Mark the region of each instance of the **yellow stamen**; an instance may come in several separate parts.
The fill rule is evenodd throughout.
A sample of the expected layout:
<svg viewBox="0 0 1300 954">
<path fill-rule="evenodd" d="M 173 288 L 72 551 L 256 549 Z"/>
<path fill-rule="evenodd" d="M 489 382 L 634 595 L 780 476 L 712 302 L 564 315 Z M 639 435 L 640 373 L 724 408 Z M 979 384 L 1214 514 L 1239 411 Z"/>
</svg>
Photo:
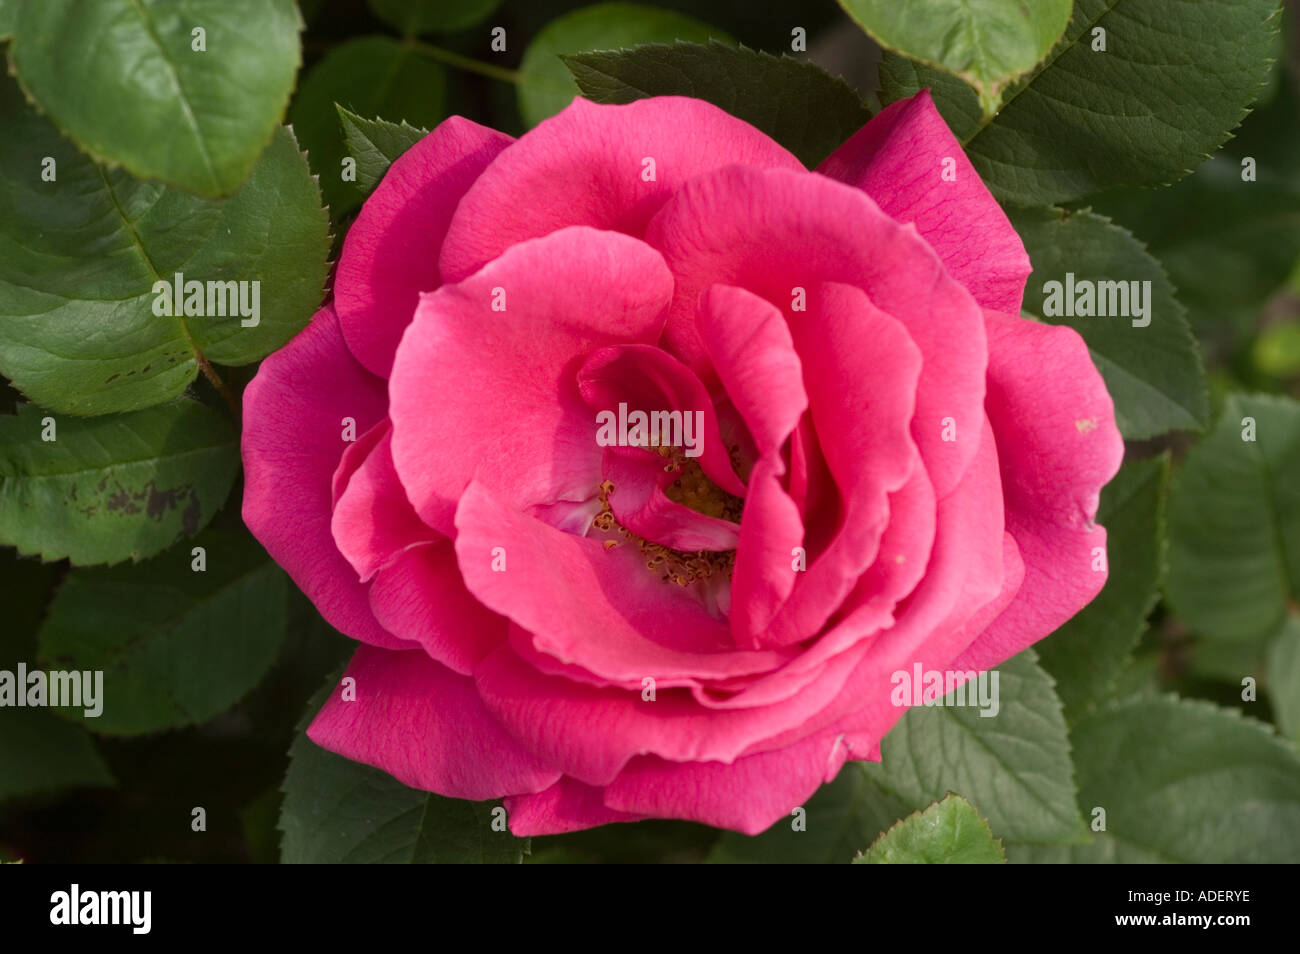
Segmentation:
<svg viewBox="0 0 1300 954">
<path fill-rule="evenodd" d="M 601 483 L 598 496 L 603 508 L 593 521 L 593 526 L 604 532 L 616 532 L 625 539 L 636 544 L 646 559 L 645 566 L 662 580 L 684 586 L 724 574 L 729 576 L 734 565 L 735 551 L 706 551 L 688 552 L 680 551 L 643 539 L 617 523 L 612 512 L 609 500 L 614 491 L 613 483 L 607 480 Z M 617 540 L 605 540 L 604 545 L 607 550 L 619 545 Z"/>
</svg>

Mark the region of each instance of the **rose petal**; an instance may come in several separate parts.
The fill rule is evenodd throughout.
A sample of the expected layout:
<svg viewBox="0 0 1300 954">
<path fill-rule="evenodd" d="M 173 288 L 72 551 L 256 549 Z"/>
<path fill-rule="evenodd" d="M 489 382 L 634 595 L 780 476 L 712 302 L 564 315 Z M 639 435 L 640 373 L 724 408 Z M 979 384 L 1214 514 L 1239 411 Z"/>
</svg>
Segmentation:
<svg viewBox="0 0 1300 954">
<path fill-rule="evenodd" d="M 245 480 L 242 519 L 276 562 L 285 569 L 331 625 L 351 637 L 379 646 L 402 649 L 411 645 L 385 632 L 370 613 L 367 589 L 337 548 L 330 530 L 333 475 L 348 444 L 342 439 L 348 418 L 362 434 L 384 418 L 386 404 L 383 383 L 359 365 L 345 346 L 333 309 L 327 306 L 285 347 L 267 357 L 244 392 L 244 425 L 242 444 Z"/>
<path fill-rule="evenodd" d="M 1115 475 L 1123 459 L 1123 443 L 1114 420 L 1113 403 L 1081 337 L 1073 330 L 986 311 L 990 343 L 988 414 L 997 435 L 1007 507 L 1007 528 L 1018 544 L 1025 566 L 1025 582 L 1014 601 L 961 657 L 960 668 L 987 669 L 1054 631 L 1094 598 L 1108 579 L 1104 559 L 1096 568 L 1096 549 L 1104 553 L 1106 530 L 1094 524 L 1101 488 Z"/>
<path fill-rule="evenodd" d="M 668 437 L 681 440 L 684 455 L 694 451 L 692 459 L 714 485 L 732 495 L 743 497 L 746 489 L 735 474 L 722 439 L 712 399 L 692 372 L 661 349 L 644 344 L 599 349 L 588 356 L 578 374 L 579 389 L 596 419 L 608 413 L 617 418 L 623 405 L 629 415 L 636 410 L 650 415 L 662 411 L 680 414 L 682 433 Z M 607 445 L 601 461 L 604 477 L 615 485 L 609 504 L 619 524 L 641 537 L 688 553 L 700 550 L 726 551 L 735 548 L 737 524 L 720 516 L 708 516 L 672 500 L 664 493 L 679 476 L 666 468 L 666 458 L 645 447 Z M 690 426 L 693 448 L 685 448 L 685 426 Z M 607 427 L 597 427 L 597 437 Z"/>
<path fill-rule="evenodd" d="M 918 382 L 923 373 L 920 351 L 900 324 L 874 306 L 857 287 L 825 282 L 810 289 L 810 310 L 791 315 L 791 328 L 798 352 L 804 356 L 805 385 L 810 396 L 810 412 L 824 458 L 843 500 L 839 528 L 822 553 L 811 553 L 807 570 L 797 576 L 789 598 L 774 618 L 760 645 L 789 645 L 816 634 L 876 558 L 882 533 L 891 522 L 890 495 L 899 490 L 920 466 L 913 434 Z"/>
<path fill-rule="evenodd" d="M 688 588 L 665 582 L 645 567 L 645 558 L 633 543 L 607 550 L 599 541 L 565 533 L 505 505 L 475 480 L 463 494 L 456 517 L 456 551 L 466 586 L 482 603 L 531 632 L 536 649 L 613 681 L 640 686 L 642 678 L 653 675 L 661 686 L 688 685 L 702 680 L 771 670 L 793 654 L 786 652 L 745 652 L 733 650 L 726 623 L 710 614 Z M 504 569 L 494 569 L 493 549 L 504 549 Z"/>
<path fill-rule="evenodd" d="M 442 283 L 437 260 L 456 204 L 498 154 L 513 142 L 513 138 L 455 115 L 445 120 L 392 164 L 347 231 L 335 279 L 335 304 L 345 340 L 358 361 L 373 373 L 387 378 L 402 333 L 413 317 L 420 292 L 433 290 Z"/>
<path fill-rule="evenodd" d="M 804 530 L 797 507 L 780 484 L 785 468 L 777 453 L 768 453 L 757 462 L 750 476 L 750 490 L 743 513 L 732 579 L 729 621 L 736 644 L 753 650 L 778 644 L 769 631 L 775 618 L 795 588 L 799 573 L 796 569 L 795 554 L 803 544 Z"/>
<path fill-rule="evenodd" d="M 394 464 L 414 508 L 424 521 L 448 537 L 454 535 L 453 518 L 459 496 L 473 475 L 522 506 L 588 498 L 600 482 L 600 448 L 595 444 L 595 422 L 577 391 L 576 372 L 587 352 L 610 344 L 656 341 L 673 283 L 659 255 L 640 241 L 615 233 L 574 227 L 514 247 L 471 278 L 424 296 L 398 350 L 390 385 Z M 504 310 L 492 310 L 504 293 Z"/>
<path fill-rule="evenodd" d="M 461 577 L 451 540 L 443 539 L 414 546 L 400 552 L 379 572 L 370 589 L 370 604 L 375 617 L 386 630 L 400 637 L 420 644 L 431 657 L 457 673 L 469 676 L 478 662 L 507 639 L 508 621 L 487 609 L 467 590 Z"/>
<path fill-rule="evenodd" d="M 730 622 L 737 645 L 758 649 L 763 643 L 766 629 L 795 586 L 794 553 L 804 542 L 804 529 L 798 507 L 780 483 L 786 470 L 779 452 L 809 405 L 802 379 L 802 366 L 783 315 L 771 303 L 743 289 L 716 284 L 705 291 L 700 306 L 700 333 L 715 370 L 731 401 L 745 421 L 760 456 L 750 475 L 750 492 L 746 500 L 732 580 Z"/>
<path fill-rule="evenodd" d="M 923 471 L 917 470 L 900 490 L 890 495 L 889 504 L 891 520 L 881 538 L 875 562 L 856 582 L 852 591 L 844 600 L 838 612 L 843 619 L 850 616 L 868 632 L 891 625 L 896 606 L 914 590 L 925 576 L 936 533 L 936 502 L 932 486 Z"/>
<path fill-rule="evenodd" d="M 946 273 L 936 254 L 911 225 L 896 224 L 862 191 L 820 176 L 734 166 L 691 179 L 668 201 L 647 228 L 646 241 L 661 250 L 677 281 L 665 333 L 669 348 L 709 384 L 712 376 L 696 319 L 696 303 L 704 290 L 717 282 L 746 288 L 780 307 L 791 320 L 800 313 L 791 310 L 799 288 L 809 295 L 821 282 L 838 282 L 862 289 L 875 307 L 900 323 L 921 352 L 922 365 L 912 434 L 940 497 L 954 487 L 976 453 L 982 421 L 987 355 L 983 317 L 974 299 Z M 943 432 L 946 418 L 954 421 L 957 440 L 944 441 Z M 798 348 L 806 366 L 809 352 Z"/>
<path fill-rule="evenodd" d="M 673 763 L 649 756 L 633 760 L 605 790 L 603 799 L 610 808 L 662 818 L 677 818 L 756 835 L 787 816 L 810 797 L 820 785 L 835 778 L 848 755 L 839 733 L 823 733 L 779 750 L 747 756 L 729 764 L 714 762 Z"/>
<path fill-rule="evenodd" d="M 474 672 L 480 696 L 499 721 L 532 752 L 582 782 L 593 785 L 609 784 L 634 757 L 648 753 L 676 762 L 719 761 L 730 762 L 767 739 L 788 735 L 805 736 L 802 726 L 839 694 L 857 659 L 849 653 L 830 661 L 808 686 L 779 705 L 720 711 L 703 708 L 686 691 L 658 684 L 632 690 L 586 685 L 561 676 L 542 675 L 508 646 L 502 646 L 485 659 Z"/>
<path fill-rule="evenodd" d="M 339 550 L 352 565 L 363 582 L 368 581 L 400 551 L 407 547 L 437 539 L 439 535 L 419 519 L 407 498 L 392 462 L 391 451 L 391 423 L 386 419 L 366 433 L 369 452 L 337 491 L 331 523 L 331 531 Z M 353 462 L 347 457 L 357 445 L 352 446 L 339 470 Z"/>
<path fill-rule="evenodd" d="M 665 491 L 676 477 L 676 472 L 669 472 L 664 458 L 650 451 L 620 448 L 605 448 L 602 461 L 603 475 L 615 488 L 608 499 L 613 514 L 619 525 L 646 540 L 684 552 L 710 551 L 721 552 L 735 548 L 739 530 L 738 525 L 730 520 L 703 514 L 667 497 Z"/>
<path fill-rule="evenodd" d="M 871 636 L 869 646 L 837 697 L 797 730 L 776 736 L 753 746 L 750 751 L 764 751 L 792 743 L 811 732 L 828 729 L 851 715 L 862 733 L 878 732 L 877 739 L 891 727 L 903 711 L 890 703 L 891 675 L 920 661 L 932 669 L 944 669 L 979 633 L 965 627 L 981 610 L 1003 597 L 1017 569 L 1008 566 L 997 450 L 990 425 L 984 420 L 977 457 L 954 491 L 939 502 L 935 545 L 925 577 L 894 625 Z M 850 634 L 863 632 L 862 624 L 850 614 L 840 625 Z M 828 634 L 821 639 L 842 641 L 843 634 Z"/>
<path fill-rule="evenodd" d="M 472 680 L 454 673 L 418 650 L 400 652 L 360 646 L 344 675 L 355 679 L 355 701 L 344 701 L 340 692 L 333 692 L 306 732 L 317 745 L 351 760 L 380 768 L 405 785 L 449 797 L 476 800 L 544 790 L 559 779 L 559 773 L 520 746 L 494 719 L 479 699 Z"/>
<path fill-rule="evenodd" d="M 948 271 L 984 307 L 1019 314 L 1025 283 L 1032 269 L 1025 248 L 1002 209 L 990 193 L 934 105 L 928 89 L 889 105 L 817 167 L 820 173 L 864 190 L 896 221 L 913 223 L 937 253 Z"/>
<path fill-rule="evenodd" d="M 441 269 L 446 281 L 459 281 L 517 244 L 575 224 L 642 235 L 646 222 L 670 195 L 691 177 L 732 163 L 803 170 L 796 158 L 752 126 L 697 98 L 655 97 L 623 105 L 598 105 L 582 98 L 530 131 L 491 164 L 460 202 L 441 252 Z M 653 179 L 644 160 L 654 160 Z"/>
<path fill-rule="evenodd" d="M 612 823 L 636 821 L 644 817 L 614 810 L 604 804 L 600 788 L 587 785 L 565 776 L 554 785 L 539 793 L 507 797 L 505 803 L 510 831 L 520 837 L 562 834 Z"/>
<path fill-rule="evenodd" d="M 706 289 L 700 303 L 699 328 L 702 343 L 728 396 L 744 419 L 760 454 L 778 450 L 794 429 L 809 404 L 802 380 L 803 367 L 783 315 L 769 302 L 741 288 L 715 284 Z"/>
</svg>

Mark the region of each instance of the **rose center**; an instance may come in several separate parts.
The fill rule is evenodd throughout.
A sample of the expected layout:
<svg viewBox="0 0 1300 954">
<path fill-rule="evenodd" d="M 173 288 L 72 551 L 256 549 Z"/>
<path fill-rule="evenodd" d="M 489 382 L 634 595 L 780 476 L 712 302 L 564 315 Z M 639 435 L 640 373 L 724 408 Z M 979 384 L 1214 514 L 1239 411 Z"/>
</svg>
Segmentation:
<svg viewBox="0 0 1300 954">
<path fill-rule="evenodd" d="M 604 546 L 608 549 L 626 545 L 636 546 L 644 557 L 646 568 L 660 577 L 662 581 L 682 586 L 723 577 L 729 578 L 734 564 L 735 551 L 681 551 L 645 539 L 620 525 L 615 518 L 609 501 L 616 488 L 610 480 L 601 482 L 598 495 L 601 509 L 593 521 L 593 527 L 604 535 Z M 716 487 L 693 460 L 683 465 L 678 458 L 671 463 L 683 474 L 664 491 L 668 498 L 710 516 L 739 520 L 742 501 Z"/>
<path fill-rule="evenodd" d="M 664 492 L 669 499 L 707 516 L 739 522 L 743 507 L 743 500 L 724 491 L 708 478 L 697 460 L 673 454 L 669 448 L 657 448 L 658 453 L 670 459 L 664 470 L 676 471 L 677 476 Z"/>
</svg>

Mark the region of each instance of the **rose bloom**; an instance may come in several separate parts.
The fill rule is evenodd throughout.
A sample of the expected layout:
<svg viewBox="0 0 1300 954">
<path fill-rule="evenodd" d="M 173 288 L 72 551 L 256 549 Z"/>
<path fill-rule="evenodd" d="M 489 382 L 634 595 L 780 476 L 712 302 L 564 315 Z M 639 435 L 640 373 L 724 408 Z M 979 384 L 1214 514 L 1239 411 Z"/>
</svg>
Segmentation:
<svg viewBox="0 0 1300 954">
<path fill-rule="evenodd" d="M 1029 257 L 925 92 L 887 108 L 812 172 L 757 129 L 698 99 L 666 97 L 607 107 L 580 100 L 517 140 L 455 116 L 394 162 L 348 233 L 329 303 L 287 347 L 266 359 L 244 396 L 245 522 L 333 625 L 361 643 L 349 666 L 356 701 L 334 692 L 307 732 L 317 744 L 423 790 L 473 801 L 503 797 L 514 834 L 548 834 L 649 817 L 687 819 L 755 834 L 787 815 L 850 760 L 880 760 L 880 741 L 906 709 L 890 702 L 895 672 L 988 670 L 1058 628 L 1104 586 L 1104 529 L 1093 522 L 1100 492 L 1123 456 L 1110 398 L 1077 333 L 1019 317 Z M 670 439 L 600 427 L 621 406 L 699 424 L 694 450 Z"/>
</svg>

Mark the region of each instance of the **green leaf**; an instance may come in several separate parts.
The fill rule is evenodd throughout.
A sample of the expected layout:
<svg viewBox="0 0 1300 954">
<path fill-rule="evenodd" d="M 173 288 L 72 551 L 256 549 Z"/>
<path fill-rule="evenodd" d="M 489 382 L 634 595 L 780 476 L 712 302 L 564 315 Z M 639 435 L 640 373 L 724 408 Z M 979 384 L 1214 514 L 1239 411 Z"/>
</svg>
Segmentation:
<svg viewBox="0 0 1300 954">
<path fill-rule="evenodd" d="M 984 118 L 982 108 L 978 98 L 969 85 L 952 75 L 886 50 L 878 64 L 879 96 L 884 105 L 913 95 L 922 89 L 929 89 L 936 107 L 957 138 L 964 143 L 980 129 Z"/>
<path fill-rule="evenodd" d="M 1167 454 L 1153 459 L 1126 462 L 1116 477 L 1103 490 L 1096 520 L 1107 529 L 1108 579 L 1100 594 L 1084 609 L 1036 647 L 1043 667 L 1053 676 L 1059 696 L 1071 721 L 1084 711 L 1113 696 L 1119 680 L 1130 664 L 1147 616 L 1156 603 L 1166 561 L 1165 519 L 1164 508 L 1169 461 Z"/>
<path fill-rule="evenodd" d="M 201 195 L 220 196 L 234 194 L 250 174 L 282 119 L 300 60 L 299 33 L 303 26 L 294 0 L 104 0 L 45 0 L 19 5 L 10 52 L 11 62 L 29 96 L 92 157 L 121 166 L 137 176 L 157 179 Z M 197 29 L 203 29 L 204 51 L 195 50 Z"/>
<path fill-rule="evenodd" d="M 969 84 L 992 111 L 1007 83 L 1037 65 L 1050 50 L 1070 20 L 1072 0 L 1038 0 L 1032 4 L 1014 0 L 913 0 L 903 5 L 894 0 L 838 0 L 851 17 L 882 46 L 955 75 Z"/>
<path fill-rule="evenodd" d="M 843 81 L 808 62 L 713 42 L 706 46 L 694 43 L 652 44 L 624 51 L 587 53 L 564 57 L 584 95 L 598 103 L 624 103 L 648 96 L 675 95 L 702 98 L 760 129 L 796 155 L 806 166 L 814 167 L 862 126 L 871 116 L 855 92 Z"/>
<path fill-rule="evenodd" d="M 1142 439 L 1174 430 L 1202 430 L 1209 417 L 1203 369 L 1197 345 L 1186 322 L 1185 312 L 1159 264 L 1127 230 L 1088 210 L 1069 212 L 1058 209 L 1012 209 L 1007 210 L 1029 253 L 1034 269 L 1026 285 L 1025 309 L 1050 323 L 1067 325 L 1082 334 L 1115 402 L 1117 424 L 1126 439 Z M 1068 274 L 1073 274 L 1076 299 L 1080 282 L 1150 282 L 1145 317 L 1110 316 L 1074 317 L 1046 314 L 1049 294 L 1047 282 L 1061 283 L 1058 311 L 1069 297 Z M 1098 291 L 1094 312 L 1106 298 L 1108 312 L 1124 299 L 1112 301 Z M 1131 284 L 1120 286 L 1120 291 L 1131 290 Z M 1136 311 L 1130 298 L 1127 311 Z M 1134 326 L 1134 322 L 1149 321 L 1145 326 Z"/>
<path fill-rule="evenodd" d="M 917 811 L 955 791 L 969 799 L 1001 838 L 1014 842 L 1058 844 L 1084 841 L 1087 831 L 1078 812 L 1066 725 L 1050 676 L 1039 666 L 1033 650 L 1026 650 L 998 667 L 997 715 L 982 717 L 980 707 L 952 705 L 953 697 L 945 697 L 945 705 L 911 707 L 882 743 L 882 763 L 864 763 L 864 769 L 875 782 Z"/>
<path fill-rule="evenodd" d="M 366 119 L 352 113 L 342 107 L 337 107 L 348 151 L 357 161 L 357 186 L 360 192 L 368 194 L 382 178 L 392 163 L 429 132 L 427 129 L 413 127 L 403 121 L 400 125 L 380 119 Z"/>
<path fill-rule="evenodd" d="M 1000 864 L 1006 861 L 1001 844 L 992 834 L 987 821 L 981 818 L 969 802 L 957 795 L 949 795 L 941 801 L 900 821 L 878 839 L 863 855 L 854 859 L 854 863 L 873 864 Z"/>
<path fill-rule="evenodd" d="M 72 571 L 58 591 L 40 633 L 40 655 L 50 668 L 104 671 L 103 713 L 96 717 L 84 717 L 80 710 L 60 710 L 100 734 L 131 735 L 202 723 L 229 708 L 256 685 L 273 664 L 286 632 L 287 578 L 248 533 L 210 530 L 191 541 L 193 547 L 176 548 L 143 564 Z M 193 570 L 201 546 L 206 570 Z"/>
<path fill-rule="evenodd" d="M 1267 653 L 1267 668 L 1269 697 L 1273 706 L 1275 721 L 1280 732 L 1300 743 L 1300 620 L 1293 613 L 1287 619 L 1282 628 L 1272 640 Z"/>
<path fill-rule="evenodd" d="M 320 300 L 327 271 L 328 221 L 306 163 L 289 130 L 279 129 L 244 189 L 224 202 L 200 199 L 96 165 L 61 138 L 50 123 L 24 106 L 14 85 L 0 81 L 0 119 L 7 132 L 0 140 L 0 370 L 33 401 L 53 410 L 76 414 L 97 414 L 138 409 L 179 396 L 199 372 L 200 353 L 212 362 L 234 365 L 255 362 L 284 344 L 305 325 Z M 171 317 L 153 312 L 164 303 L 154 292 L 155 282 L 174 283 L 177 272 L 188 282 L 205 282 L 204 314 Z M 227 294 L 243 289 L 246 319 L 227 303 Z M 56 181 L 44 181 L 45 156 L 55 160 Z"/>
<path fill-rule="evenodd" d="M 533 126 L 567 106 L 579 92 L 581 76 L 577 84 L 561 57 L 594 50 L 609 51 L 646 44 L 670 44 L 677 40 L 707 42 L 711 37 L 730 42 L 730 37 L 725 32 L 684 14 L 658 8 L 620 2 L 596 4 L 576 10 L 551 22 L 533 39 L 524 55 L 519 72 L 518 97 L 520 111 L 527 126 Z"/>
<path fill-rule="evenodd" d="M 384 37 L 368 37 L 351 40 L 332 50 L 308 72 L 296 95 L 289 116 L 300 143 L 306 150 L 313 170 L 320 176 L 322 194 L 336 217 L 356 206 L 363 196 L 354 183 L 344 181 L 342 163 L 346 153 L 337 104 L 365 115 L 381 115 L 432 127 L 443 119 L 446 78 L 444 69 L 415 50 Z"/>
<path fill-rule="evenodd" d="M 832 782 L 822 785 L 803 807 L 802 827 L 797 827 L 793 817 L 780 820 L 759 835 L 749 836 L 734 832 L 723 832 L 707 859 L 708 863 L 727 864 L 751 863 L 755 864 L 782 863 L 822 864 L 850 862 L 860 850 L 913 808 L 909 803 L 879 787 L 863 769 L 863 763 L 850 762 L 844 765 L 839 774 Z"/>
<path fill-rule="evenodd" d="M 273 787 L 264 791 L 240 810 L 239 817 L 244 841 L 248 849 L 249 861 L 254 864 L 277 864 L 279 860 L 279 833 L 276 827 L 283 795 L 277 788 Z"/>
<path fill-rule="evenodd" d="M 5 708 L 0 716 L 0 801 L 47 793 L 68 788 L 113 786 L 113 778 L 96 750 L 92 739 L 83 729 L 57 717 L 47 709 L 25 708 Z"/>
<path fill-rule="evenodd" d="M 33 406 L 25 406 L 15 417 L 0 417 L 0 542 L 50 561 L 68 557 L 75 564 L 100 564 L 148 558 L 205 526 L 227 497 L 239 465 L 238 436 L 222 414 L 196 401 L 184 400 L 130 414 L 89 419 L 57 418 Z"/>
<path fill-rule="evenodd" d="M 1264 642 L 1281 628 L 1287 613 L 1287 604 L 1300 594 L 1300 403 L 1287 398 L 1236 394 L 1228 397 L 1216 429 L 1189 452 L 1171 487 L 1169 510 L 1170 564 L 1166 594 L 1174 610 L 1196 634 L 1262 651 Z"/>
<path fill-rule="evenodd" d="M 43 794 L 70 787 L 112 785 L 112 778 L 87 733 L 44 709 L 7 707 L 0 710 L 0 800 Z M 36 669 L 36 635 L 56 570 L 31 559 L 20 558 L 8 549 L 0 552 L 0 604 L 4 609 L 4 623 L 0 627 L 0 669 L 12 674 L 17 692 L 25 693 L 27 686 L 17 682 L 18 664 L 23 663 L 31 670 Z"/>
<path fill-rule="evenodd" d="M 1275 736 L 1267 726 L 1206 702 L 1160 696 L 1126 701 L 1088 716 L 1076 725 L 1071 735 L 1080 772 L 1080 804 L 1091 819 L 1097 807 L 1105 810 L 1105 831 L 1094 832 L 1092 844 L 1068 847 L 1009 847 L 1012 861 L 1064 863 L 1288 863 L 1300 858 L 1300 762 L 1294 748 Z"/>
<path fill-rule="evenodd" d="M 501 4 L 502 0 L 368 0 L 368 4 L 377 16 L 407 36 L 430 32 L 445 33 L 460 30 L 485 20 Z"/>
<path fill-rule="evenodd" d="M 1282 287 L 1300 255 L 1300 113 L 1286 83 L 1266 107 L 1254 110 L 1217 156 L 1198 167 L 1194 173 L 1168 189 L 1122 189 L 1098 198 L 1097 209 L 1127 226 L 1148 245 L 1167 270 L 1188 308 L 1191 322 L 1203 342 L 1220 343 L 1235 336 L 1247 341 L 1259 333 L 1258 313 L 1269 297 Z M 1262 333 L 1295 331 L 1294 326 L 1282 324 Z M 1247 157 L 1255 164 L 1251 171 L 1242 164 Z M 1253 171 L 1254 182 L 1242 177 Z"/>
<path fill-rule="evenodd" d="M 1116 185 L 1163 185 L 1182 177 L 1223 143 L 1265 85 L 1279 22 L 1277 0 L 1076 0 L 1070 25 L 1041 65 L 1006 89 L 996 116 L 979 120 L 981 111 L 975 91 L 942 81 L 946 75 L 917 62 L 908 67 L 890 62 L 898 56 L 886 52 L 880 73 L 882 102 L 889 103 L 929 86 L 982 178 L 1000 200 L 1035 205 L 1073 200 Z M 1105 30 L 1106 51 L 1094 51 L 1096 29 Z"/>
<path fill-rule="evenodd" d="M 18 0 L 0 0 L 0 39 L 6 39 L 12 36 L 17 18 Z"/>
<path fill-rule="evenodd" d="M 29 557 L 21 557 L 11 548 L 0 549 L 0 606 L 4 607 L 4 626 L 0 628 L 0 669 L 13 670 L 17 662 L 29 662 L 36 658 L 36 633 L 48 602 L 57 572 L 56 568 Z"/>
<path fill-rule="evenodd" d="M 1300 188 L 1268 179 L 1242 182 L 1240 160 L 1222 155 L 1204 164 L 1191 176 L 1171 188 L 1111 198 L 1105 207 L 1123 215 L 1122 221 L 1148 242 L 1179 288 L 1180 297 L 1188 303 L 1194 325 L 1211 334 L 1230 322 L 1254 334 L 1257 313 L 1268 297 L 1284 283 L 1300 252 Z"/>
<path fill-rule="evenodd" d="M 354 762 L 320 748 L 305 736 L 305 729 L 340 680 L 335 676 L 311 700 L 289 752 L 290 764 L 283 786 L 284 798 L 279 826 L 284 835 L 281 846 L 282 863 L 520 863 L 528 849 L 528 840 L 516 838 L 507 831 L 492 830 L 494 802 L 474 802 L 452 799 L 409 788 L 378 769 Z"/>
</svg>

